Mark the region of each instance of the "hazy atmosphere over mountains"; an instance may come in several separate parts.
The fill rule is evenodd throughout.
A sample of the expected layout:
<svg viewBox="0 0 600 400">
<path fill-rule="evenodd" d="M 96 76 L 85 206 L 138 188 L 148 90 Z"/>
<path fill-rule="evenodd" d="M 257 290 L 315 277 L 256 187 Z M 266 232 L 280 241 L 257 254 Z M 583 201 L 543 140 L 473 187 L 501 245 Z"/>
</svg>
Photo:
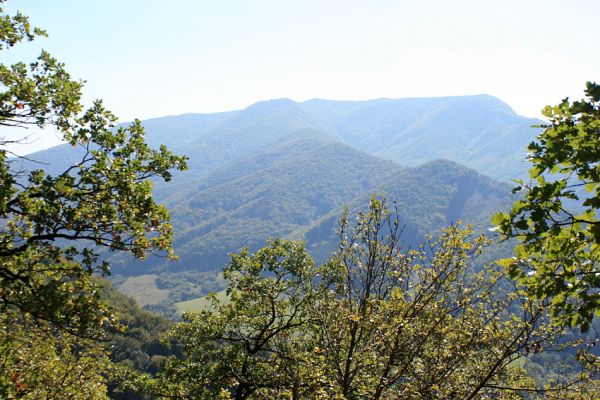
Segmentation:
<svg viewBox="0 0 600 400">
<path fill-rule="evenodd" d="M 527 168 L 523 151 L 539 131 L 531 127 L 542 121 L 517 116 L 508 105 L 489 95 L 434 98 L 394 99 L 381 99 L 366 101 L 337 101 L 316 99 L 298 103 L 285 99 L 272 100 L 257 103 L 243 110 L 216 114 L 188 114 L 180 116 L 160 118 L 144 121 L 150 143 L 165 143 L 175 150 L 190 155 L 192 168 L 203 174 L 241 155 L 250 153 L 266 145 L 272 144 L 291 134 L 299 135 L 302 130 L 314 131 L 314 136 L 344 143 L 369 154 L 392 160 L 404 166 L 413 166 L 436 159 L 446 159 L 458 162 L 500 180 L 507 180 L 524 175 Z"/>
<path fill-rule="evenodd" d="M 509 179 L 524 176 L 527 168 L 524 158 L 525 149 L 539 131 L 531 126 L 541 122 L 516 115 L 509 106 L 492 96 L 472 96 L 354 101 L 311 100 L 299 103 L 286 99 L 259 102 L 243 110 L 211 114 L 189 114 L 152 119 L 143 122 L 149 143 L 154 147 L 164 144 L 175 152 L 189 156 L 190 170 L 176 174 L 173 182 L 156 185 L 155 196 L 170 209 L 175 235 L 174 247 L 181 260 L 173 262 L 154 257 L 133 264 L 123 255 L 111 257 L 113 273 L 127 275 L 143 273 L 190 270 L 219 271 L 228 259 L 227 254 L 247 246 L 254 250 L 262 246 L 267 238 L 285 237 L 305 240 L 314 255 L 322 260 L 333 249 L 335 225 L 345 205 L 355 210 L 366 208 L 371 193 L 385 194 L 397 203 L 406 224 L 404 236 L 407 243 L 417 243 L 424 235 L 462 218 L 477 223 L 480 229 L 488 227 L 491 214 L 509 201 Z M 49 171 L 72 160 L 73 148 L 64 145 L 31 155 L 33 159 L 47 163 Z"/>
</svg>

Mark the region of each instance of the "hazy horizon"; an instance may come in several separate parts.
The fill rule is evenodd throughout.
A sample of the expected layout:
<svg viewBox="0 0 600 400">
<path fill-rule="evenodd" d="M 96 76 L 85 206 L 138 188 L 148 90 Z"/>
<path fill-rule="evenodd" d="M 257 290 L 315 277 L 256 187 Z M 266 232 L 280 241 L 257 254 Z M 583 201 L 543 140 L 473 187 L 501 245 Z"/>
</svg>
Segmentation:
<svg viewBox="0 0 600 400">
<path fill-rule="evenodd" d="M 73 77 L 85 80 L 84 101 L 87 105 L 97 97 L 123 121 L 189 113 L 206 113 L 242 109 L 260 100 L 287 98 L 300 101 L 316 98 L 339 100 L 427 97 L 486 94 L 499 98 L 521 115 L 540 118 L 540 111 L 545 105 L 557 103 L 565 97 L 580 98 L 585 81 L 596 79 L 600 70 L 600 54 L 594 51 L 600 31 L 597 18 L 600 14 L 600 2 L 581 0 L 568 2 L 535 0 L 524 3 L 513 0 L 495 4 L 469 0 L 416 2 L 376 0 L 368 3 L 357 1 L 328 1 L 278 2 L 274 0 L 206 2 L 182 0 L 167 3 L 155 0 L 87 2 L 30 0 L 25 2 L 10 1 L 2 6 L 10 13 L 20 10 L 30 17 L 31 23 L 46 30 L 50 36 L 5 52 L 6 62 L 32 61 L 43 47 L 64 64 Z M 45 131 L 24 153 L 58 143 L 57 136 Z"/>
<path fill-rule="evenodd" d="M 518 116 L 525 117 L 519 114 L 507 103 L 496 97 L 485 93 L 480 94 L 445 96 L 421 96 L 398 98 L 390 98 L 384 97 L 360 100 L 313 98 L 301 101 L 297 101 L 286 97 L 260 100 L 247 106 L 242 108 L 202 113 L 204 112 L 188 112 L 177 114 L 173 114 L 161 115 L 153 117 L 145 118 L 144 121 L 164 118 L 198 114 L 214 114 L 241 111 L 259 103 L 287 100 L 300 104 L 311 101 L 353 102 L 366 102 L 382 100 L 391 100 L 434 99 L 487 96 L 491 97 L 505 104 Z M 34 128 L 29 128 L 26 134 L 32 133 L 33 140 L 27 139 L 22 144 L 9 144 L 4 146 L 16 155 L 25 156 L 67 143 L 60 140 L 57 133 L 54 132 L 52 126 L 44 131 Z M 39 139 L 35 136 L 42 135 L 53 135 L 50 141 Z M 13 132 L 23 132 L 22 128 L 14 128 Z M 125 121 L 121 120 L 120 123 L 127 123 L 132 121 Z"/>
</svg>

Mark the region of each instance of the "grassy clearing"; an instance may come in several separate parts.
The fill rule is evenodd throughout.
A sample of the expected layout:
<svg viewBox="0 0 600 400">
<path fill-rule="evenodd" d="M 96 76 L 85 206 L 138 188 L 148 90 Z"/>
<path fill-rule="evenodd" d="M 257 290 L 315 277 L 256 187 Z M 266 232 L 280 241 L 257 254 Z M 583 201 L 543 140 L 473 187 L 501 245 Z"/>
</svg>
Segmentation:
<svg viewBox="0 0 600 400">
<path fill-rule="evenodd" d="M 207 298 L 205 296 L 186 301 L 175 303 L 175 305 L 179 313 L 188 312 L 197 312 L 202 311 L 207 309 L 209 305 Z M 223 302 L 228 302 L 228 297 L 224 290 L 222 291 L 216 292 L 217 298 Z"/>
<path fill-rule="evenodd" d="M 153 274 L 148 274 L 128 278 L 120 285 L 118 289 L 125 294 L 133 298 L 142 306 L 149 304 L 157 304 L 164 300 L 168 297 L 169 291 L 167 290 L 159 289 L 156 284 L 157 275 Z"/>
</svg>

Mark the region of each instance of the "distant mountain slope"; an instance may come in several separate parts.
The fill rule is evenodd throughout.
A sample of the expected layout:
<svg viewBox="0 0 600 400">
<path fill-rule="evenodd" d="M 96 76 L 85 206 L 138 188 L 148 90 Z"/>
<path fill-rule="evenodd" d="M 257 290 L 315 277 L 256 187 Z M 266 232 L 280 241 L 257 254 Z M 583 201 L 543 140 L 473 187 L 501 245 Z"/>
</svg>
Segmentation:
<svg viewBox="0 0 600 400">
<path fill-rule="evenodd" d="M 524 163 L 526 148 L 538 131 L 530 126 L 541 123 L 540 121 L 519 116 L 506 104 L 496 98 L 486 95 L 432 98 L 386 99 L 352 102 L 321 100 L 311 100 L 301 104 L 312 113 L 330 121 L 332 130 L 347 143 L 356 148 L 397 162 L 402 165 L 413 166 L 437 159 L 446 159 L 458 162 L 497 179 L 504 180 L 524 176 L 528 166 Z"/>
<path fill-rule="evenodd" d="M 265 146 L 276 143 L 283 140 L 293 133 L 308 131 L 318 131 L 322 137 L 334 140 L 339 140 L 334 133 L 327 128 L 326 124 L 305 110 L 303 106 L 290 100 L 283 99 L 257 103 L 243 110 L 228 115 L 229 117 L 212 126 L 185 143 L 179 143 L 175 146 L 170 146 L 175 151 L 189 155 L 190 159 L 189 164 L 192 174 L 198 174 L 205 175 L 214 169 L 238 157 L 251 154 Z M 177 134 L 174 129 L 170 134 L 160 134 L 165 144 L 169 145 L 170 136 Z M 155 131 L 150 128 L 147 135 L 153 140 L 156 135 Z"/>
<path fill-rule="evenodd" d="M 511 204 L 510 187 L 506 184 L 497 182 L 471 169 L 449 161 L 437 160 L 415 168 L 406 168 L 399 171 L 391 178 L 375 189 L 375 193 L 386 196 L 390 207 L 397 207 L 404 227 L 403 240 L 407 246 L 416 246 L 422 241 L 425 235 L 456 222 L 460 219 L 473 224 L 478 231 L 483 231 L 490 226 L 491 215 Z M 338 208 L 322 218 L 302 233 L 310 250 L 322 262 L 329 252 L 333 250 L 337 239 L 334 232 L 338 221 L 343 212 L 343 208 Z M 346 204 L 351 216 L 359 211 L 368 209 L 371 193 L 362 193 Z"/>
<path fill-rule="evenodd" d="M 196 182 L 194 186 L 186 184 L 172 188 L 172 194 L 163 200 L 170 209 L 175 233 L 175 248 L 181 259 L 175 264 L 170 264 L 168 268 L 195 268 L 203 270 L 220 269 L 227 260 L 227 254 L 248 245 L 254 250 L 263 245 L 268 238 L 289 236 L 298 229 L 308 226 L 319 218 L 354 198 L 359 193 L 368 193 L 403 169 L 393 162 L 368 155 L 339 142 L 318 140 L 307 138 L 293 138 L 282 144 L 267 146 L 252 157 L 242 157 L 218 169 Z M 115 262 L 115 269 L 121 273 L 120 269 Z"/>
<path fill-rule="evenodd" d="M 499 207 L 510 189 L 478 174 L 485 170 L 493 177 L 505 179 L 525 173 L 525 166 L 518 161 L 524 157 L 524 148 L 536 132 L 528 126 L 536 121 L 517 116 L 507 105 L 491 96 L 456 97 L 345 102 L 341 101 L 315 100 L 298 103 L 285 99 L 257 103 L 243 110 L 212 114 L 188 114 L 144 121 L 148 142 L 154 146 L 165 144 L 173 151 L 190 157 L 190 170 L 178 175 L 169 184 L 157 183 L 154 195 L 171 209 L 175 235 L 175 247 L 182 260 L 168 267 L 174 269 L 220 269 L 230 253 L 248 244 L 254 250 L 271 237 L 306 238 L 314 251 L 324 253 L 332 242 L 331 233 L 343 205 L 364 208 L 371 192 L 385 193 L 390 200 L 397 200 L 400 212 L 405 217 L 407 238 L 418 238 L 461 217 L 471 221 L 489 221 L 489 215 Z M 51 171 L 57 171 L 77 156 L 77 149 L 64 145 L 30 156 L 45 163 L 42 167 Z M 110 255 L 115 272 L 131 275 L 152 269 L 159 272 L 168 264 L 162 259 L 152 258 L 143 263 L 135 263 L 121 255 Z M 454 161 L 476 168 L 478 172 L 459 165 Z M 430 162 L 420 167 L 411 167 L 420 162 Z M 439 158 L 446 158 L 453 161 L 432 161 Z"/>
<path fill-rule="evenodd" d="M 232 111 L 228 112 L 224 112 L 204 114 L 199 114 L 195 113 L 149 119 L 142 121 L 147 134 L 147 141 L 150 146 L 157 147 L 161 144 L 168 144 L 171 150 L 178 151 L 185 150 L 185 146 L 194 141 L 204 139 L 208 134 L 206 133 L 219 124 L 233 117 L 238 111 Z"/>
<path fill-rule="evenodd" d="M 326 143 L 337 142 L 328 135 L 322 132 L 310 129 L 303 129 L 282 137 L 277 141 L 261 148 L 251 153 L 240 156 L 231 160 L 225 164 L 212 170 L 208 175 L 200 178 L 196 177 L 195 179 L 199 186 L 192 189 L 194 191 L 205 189 L 260 171 L 286 159 L 311 151 Z"/>
<path fill-rule="evenodd" d="M 190 155 L 191 170 L 196 174 L 205 174 L 233 159 L 252 152 L 264 146 L 278 141 L 294 132 L 305 130 L 317 131 L 331 139 L 341 141 L 359 150 L 395 161 L 401 165 L 414 166 L 437 159 L 448 159 L 465 165 L 496 179 L 505 180 L 526 176 L 527 167 L 525 160 L 526 147 L 539 131 L 531 127 L 542 121 L 519 116 L 506 104 L 498 99 L 487 95 L 427 98 L 385 99 L 362 101 L 339 101 L 315 99 L 299 103 L 286 99 L 258 102 L 243 110 L 216 114 L 188 114 L 178 117 L 166 117 L 147 121 L 148 140 L 152 143 L 162 142 L 173 149 Z"/>
<path fill-rule="evenodd" d="M 383 99 L 364 101 L 339 101 L 315 99 L 299 103 L 286 99 L 258 102 L 242 110 L 209 114 L 188 114 L 151 119 L 143 122 L 147 132 L 147 140 L 152 146 L 166 145 L 175 152 L 190 156 L 190 172 L 177 175 L 179 180 L 189 181 L 208 174 L 215 169 L 241 156 L 249 155 L 265 146 L 279 142 L 296 133 L 306 131 L 317 132 L 328 140 L 340 141 L 367 153 L 389 159 L 406 166 L 414 166 L 437 159 L 448 159 L 465 165 L 496 179 L 505 180 L 526 176 L 527 165 L 524 161 L 527 144 L 532 140 L 538 131 L 531 126 L 541 121 L 519 116 L 506 104 L 490 95 L 431 98 Z M 73 158 L 73 148 L 65 145 L 30 155 L 32 159 L 43 161 L 54 172 Z"/>
<path fill-rule="evenodd" d="M 141 266 L 140 271 L 216 270 L 221 269 L 228 259 L 228 254 L 248 245 L 252 252 L 262 246 L 268 238 L 283 237 L 306 240 L 309 250 L 318 261 L 324 261 L 337 243 L 335 228 L 345 206 L 349 207 L 351 215 L 368 208 L 369 197 L 374 193 L 385 195 L 390 202 L 395 202 L 405 226 L 403 238 L 407 246 L 415 246 L 423 240 L 424 236 L 461 219 L 474 225 L 480 233 L 490 226 L 490 218 L 493 213 L 506 207 L 512 202 L 509 184 L 500 183 L 454 162 L 439 160 L 414 168 L 403 168 L 391 162 L 368 155 L 336 142 L 293 140 L 278 146 L 268 146 L 254 157 L 254 162 L 263 161 L 260 168 L 244 169 L 253 163 L 251 158 L 236 160 L 199 181 L 195 187 L 177 187 L 165 201 L 171 212 L 175 235 L 175 248 L 181 260 L 172 264 L 155 258 Z M 136 273 L 125 258 L 114 258 L 113 269 L 118 274 Z M 287 157 L 268 157 L 286 153 Z"/>
</svg>

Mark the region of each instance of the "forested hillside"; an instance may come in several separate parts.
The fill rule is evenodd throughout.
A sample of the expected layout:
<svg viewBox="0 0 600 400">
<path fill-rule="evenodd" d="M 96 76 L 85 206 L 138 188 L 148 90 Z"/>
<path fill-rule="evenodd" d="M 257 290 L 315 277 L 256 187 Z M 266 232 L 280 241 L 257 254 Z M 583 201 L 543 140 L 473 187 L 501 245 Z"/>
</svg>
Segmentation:
<svg viewBox="0 0 600 400">
<path fill-rule="evenodd" d="M 490 95 L 429 98 L 383 99 L 364 101 L 339 101 L 315 99 L 299 103 L 286 99 L 259 102 L 242 110 L 210 114 L 189 114 L 144 120 L 149 145 L 156 147 L 163 143 L 175 151 L 186 153 L 190 158 L 190 174 L 184 174 L 184 179 L 199 175 L 206 175 L 215 168 L 241 156 L 250 154 L 304 130 L 317 131 L 322 139 L 337 140 L 367 153 L 395 161 L 403 166 L 413 166 L 437 159 L 446 159 L 463 164 L 495 179 L 506 180 L 524 176 L 527 168 L 523 151 L 540 130 L 532 127 L 542 121 L 519 116 L 505 103 Z M 73 158 L 72 152 L 63 146 L 35 154 L 35 158 L 54 164 L 65 158 Z"/>
<path fill-rule="evenodd" d="M 265 245 L 267 239 L 280 237 L 306 241 L 309 252 L 319 262 L 325 261 L 337 245 L 337 222 L 347 207 L 352 215 L 367 207 L 373 192 L 385 196 L 396 206 L 404 228 L 402 238 L 406 248 L 417 246 L 425 237 L 461 219 L 474 225 L 478 232 L 487 232 L 494 211 L 507 209 L 512 199 L 509 185 L 497 182 L 459 164 L 448 161 L 433 161 L 420 167 L 404 168 L 391 162 L 362 153 L 338 142 L 294 139 L 288 143 L 268 147 L 264 152 L 229 163 L 191 185 L 187 183 L 179 186 L 164 201 L 171 211 L 174 230 L 174 246 L 181 259 L 175 262 L 154 257 L 143 263 L 131 263 L 127 257 L 111 257 L 112 272 L 119 276 L 118 282 L 125 282 L 129 294 L 137 297 L 136 285 L 152 290 L 164 290 L 155 294 L 158 304 L 151 307 L 155 310 L 164 310 L 174 303 L 194 298 L 206 288 L 219 289 L 217 275 L 228 260 L 228 254 L 248 247 L 253 252 Z M 203 282 L 189 277 L 191 271 L 211 273 L 213 277 Z M 156 274 L 156 286 L 147 287 L 149 278 L 126 277 L 134 274 Z M 487 249 L 503 257 L 510 253 L 501 253 L 496 245 Z M 161 284 L 165 275 L 170 276 L 171 285 Z"/>
<path fill-rule="evenodd" d="M 157 182 L 154 191 L 156 198 L 170 209 L 174 232 L 174 247 L 180 259 L 176 263 L 154 256 L 141 263 L 124 254 L 108 254 L 116 284 L 122 283 L 130 276 L 154 274 L 139 280 L 131 280 L 124 286 L 132 296 L 148 285 L 158 301 L 168 296 L 167 303 L 187 299 L 205 291 L 200 282 L 182 286 L 161 286 L 161 274 L 183 271 L 203 271 L 217 273 L 227 261 L 229 253 L 248 245 L 252 251 L 262 247 L 268 238 L 282 237 L 306 240 L 312 255 L 323 261 L 335 246 L 335 223 L 346 205 L 353 210 L 364 208 L 373 192 L 383 194 L 396 203 L 405 226 L 404 239 L 407 244 L 416 244 L 426 235 L 461 218 L 474 223 L 480 231 L 488 228 L 490 215 L 509 204 L 509 186 L 478 175 L 483 171 L 500 180 L 524 174 L 523 149 L 537 132 L 531 126 L 535 121 L 518 116 L 499 99 L 483 96 L 360 101 L 312 100 L 300 103 L 285 99 L 259 102 L 243 110 L 211 114 L 191 114 L 152 119 L 143 122 L 150 145 L 156 148 L 163 144 L 189 158 L 189 172 L 177 173 L 168 185 Z M 77 153 L 71 146 L 60 146 L 30 156 L 48 165 L 47 171 L 59 170 L 71 162 Z M 24 161 L 24 167 L 36 168 Z"/>
<path fill-rule="evenodd" d="M 406 248 L 419 246 L 425 236 L 460 220 L 473 224 L 477 231 L 484 232 L 490 227 L 489 217 L 498 209 L 506 209 L 511 199 L 509 186 L 495 181 L 472 170 L 453 162 L 440 160 L 431 162 L 419 167 L 403 169 L 377 188 L 375 192 L 384 196 L 397 208 L 400 221 L 403 226 L 402 240 Z M 312 254 L 322 261 L 335 249 L 338 239 L 335 233 L 338 221 L 342 215 L 343 209 L 347 207 L 351 215 L 368 208 L 371 196 L 369 193 L 362 193 L 346 203 L 344 207 L 333 210 L 308 228 L 303 235 Z"/>
</svg>

